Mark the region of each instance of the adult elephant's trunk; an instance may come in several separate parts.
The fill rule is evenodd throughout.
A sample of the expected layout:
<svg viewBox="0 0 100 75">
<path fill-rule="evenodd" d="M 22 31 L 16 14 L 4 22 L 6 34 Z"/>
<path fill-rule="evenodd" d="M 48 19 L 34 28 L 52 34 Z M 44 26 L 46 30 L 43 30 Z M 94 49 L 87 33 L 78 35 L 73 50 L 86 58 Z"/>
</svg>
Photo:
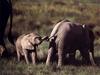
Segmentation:
<svg viewBox="0 0 100 75">
<path fill-rule="evenodd" d="M 91 64 L 94 66 L 96 66 L 96 65 L 93 58 L 92 52 L 89 52 L 89 56 Z"/>
<path fill-rule="evenodd" d="M 12 30 L 12 26 L 13 16 L 12 8 L 12 4 L 11 0 L 7 0 L 10 2 L 7 3 L 9 3 L 10 15 L 10 24 L 8 34 L 8 39 L 14 46 L 14 43 L 11 30 Z"/>
</svg>

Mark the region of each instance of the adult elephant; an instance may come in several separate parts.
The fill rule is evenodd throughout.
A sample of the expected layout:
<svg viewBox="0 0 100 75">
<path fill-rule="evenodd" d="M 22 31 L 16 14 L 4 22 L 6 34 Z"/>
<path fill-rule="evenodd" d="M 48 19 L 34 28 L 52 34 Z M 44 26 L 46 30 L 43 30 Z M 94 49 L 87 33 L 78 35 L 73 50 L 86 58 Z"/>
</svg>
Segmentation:
<svg viewBox="0 0 100 75">
<path fill-rule="evenodd" d="M 70 22 L 71 21 L 68 21 L 64 20 L 60 22 L 55 25 L 54 29 L 53 29 L 49 38 L 50 39 L 50 43 L 49 47 L 48 54 L 46 62 L 46 65 L 49 65 L 51 60 L 52 59 L 53 59 L 56 53 L 58 56 L 58 67 L 60 67 L 63 63 L 65 59 L 66 54 L 68 53 L 71 54 L 69 53 L 75 54 L 75 52 L 77 49 L 81 51 L 80 52 L 83 58 L 86 62 L 91 62 L 92 65 L 96 65 L 95 64 L 92 53 L 90 50 L 90 45 L 91 47 L 90 41 L 91 41 L 89 36 L 89 32 L 87 28 L 87 26 L 86 28 L 84 24 L 82 27 L 82 25 Z"/>
<path fill-rule="evenodd" d="M 7 23 L 10 16 L 10 26 L 8 26 L 9 30 L 8 28 L 9 31 L 7 33 L 8 38 L 11 43 L 13 43 L 11 35 L 12 21 L 12 5 L 11 0 L 0 0 L 0 45 L 1 45 L 5 48 L 6 48 L 4 42 L 4 40 L 5 32 L 7 28 Z"/>
</svg>

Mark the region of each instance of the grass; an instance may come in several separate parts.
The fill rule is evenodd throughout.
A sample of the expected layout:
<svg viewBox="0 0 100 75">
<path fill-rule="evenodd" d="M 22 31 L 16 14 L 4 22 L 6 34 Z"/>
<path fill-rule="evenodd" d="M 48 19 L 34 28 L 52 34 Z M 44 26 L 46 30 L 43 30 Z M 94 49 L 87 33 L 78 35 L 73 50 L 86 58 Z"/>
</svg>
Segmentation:
<svg viewBox="0 0 100 75">
<path fill-rule="evenodd" d="M 95 56 L 95 59 L 97 66 L 85 65 L 79 63 L 81 62 L 78 62 L 82 60 L 78 59 L 78 56 L 76 58 L 76 59 L 80 60 L 78 61 L 76 62 L 80 64 L 80 65 L 76 65 L 68 64 L 64 65 L 60 68 L 57 68 L 57 63 L 54 63 L 50 66 L 46 66 L 45 64 L 45 60 L 43 59 L 46 59 L 47 55 L 45 55 L 47 51 L 48 47 L 47 43 L 44 42 L 43 44 L 39 46 L 40 49 L 38 51 L 38 59 L 40 60 L 39 63 L 38 63 L 35 65 L 34 65 L 30 63 L 31 64 L 27 64 L 26 65 L 25 60 L 20 60 L 22 61 L 18 62 L 15 56 L 10 57 L 6 58 L 1 58 L 0 61 L 0 75 L 99 75 L 100 73 L 100 52 L 99 48 L 100 50 L 100 45 L 95 46 L 95 51 L 94 49 L 95 53 L 94 51 L 95 55 L 94 53 Z M 77 55 L 80 55 L 79 54 L 77 51 Z M 42 55 L 41 53 L 42 50 Z M 40 54 L 39 52 L 40 50 Z"/>
<path fill-rule="evenodd" d="M 95 27 L 94 31 L 100 31 L 100 1 L 98 0 L 60 0 L 23 0 L 13 0 L 13 15 L 14 13 L 13 22 L 13 33 L 16 32 L 20 34 L 26 33 L 34 31 L 38 33 L 42 36 L 47 35 L 49 35 L 55 23 L 62 19 L 66 18 L 74 22 L 78 22 L 83 24 L 86 23 L 92 23 L 96 25 L 96 29 Z M 38 58 L 40 59 L 40 62 L 36 65 L 32 65 L 32 64 L 27 65 L 23 59 L 21 62 L 17 62 L 17 60 L 15 56 L 13 56 L 9 58 L 1 58 L 0 61 L 0 75 L 99 75 L 100 73 L 100 37 L 99 39 L 96 35 L 97 39 L 95 42 L 95 60 L 98 66 L 94 67 L 95 66 L 91 66 L 79 65 L 80 66 L 70 65 L 68 64 L 61 67 L 62 68 L 57 68 L 56 66 L 57 64 L 55 63 L 50 66 L 46 66 L 45 64 L 45 60 L 43 61 L 41 61 L 41 60 L 46 59 L 47 54 L 48 44 L 47 42 L 42 43 L 39 47 L 38 52 Z M 11 51 L 12 50 L 12 54 L 14 51 L 14 49 L 12 49 L 11 49 L 9 43 L 8 45 L 10 53 Z"/>
<path fill-rule="evenodd" d="M 76 66 L 70 65 L 62 66 L 61 68 L 57 68 L 55 64 L 51 66 L 47 67 L 49 66 L 45 66 L 45 64 L 43 63 L 35 65 L 29 64 L 28 66 L 27 64 L 23 62 L 17 63 L 16 60 L 12 59 L 13 60 L 6 60 L 6 62 L 3 58 L 0 62 L 0 64 L 3 64 L 1 65 L 0 66 L 0 75 L 52 75 L 50 74 L 55 75 L 99 75 L 100 73 L 100 69 L 97 65 L 97 67 L 89 66 Z"/>
<path fill-rule="evenodd" d="M 96 26 L 100 26 L 100 21 L 99 23 L 100 17 L 100 13 L 99 15 L 100 11 L 100 6 L 97 1 L 99 0 L 92 0 L 91 2 L 87 0 L 86 0 L 82 2 L 81 0 L 77 1 L 71 0 L 66 0 L 60 1 L 54 0 L 48 1 L 50 0 L 35 1 L 37 0 L 33 1 L 32 0 L 28 1 L 26 0 L 24 1 L 20 0 L 22 1 L 17 0 L 19 1 L 15 1 L 15 3 L 13 5 L 14 20 L 13 21 L 14 26 L 13 27 L 13 31 L 19 32 L 20 33 L 24 33 L 33 31 L 37 31 L 36 30 L 41 32 L 41 30 L 43 30 L 47 32 L 48 35 L 49 33 L 52 28 L 53 24 L 54 24 L 58 21 L 63 19 L 66 18 L 70 20 L 75 22 L 79 22 L 83 24 L 90 23 L 92 23 L 96 25 Z M 45 34 L 43 35 L 47 34 L 43 32 L 44 33 L 39 33 L 41 34 Z M 21 28 L 23 28 L 23 32 L 22 30 Z M 45 28 L 48 27 L 48 29 Z M 17 27 L 18 29 L 15 28 Z"/>
</svg>

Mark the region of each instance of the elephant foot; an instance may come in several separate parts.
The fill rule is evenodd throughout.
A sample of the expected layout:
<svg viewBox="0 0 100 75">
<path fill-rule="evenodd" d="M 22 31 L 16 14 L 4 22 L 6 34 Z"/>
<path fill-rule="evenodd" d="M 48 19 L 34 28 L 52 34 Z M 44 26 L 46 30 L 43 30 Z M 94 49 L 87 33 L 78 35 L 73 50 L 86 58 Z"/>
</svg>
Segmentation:
<svg viewBox="0 0 100 75">
<path fill-rule="evenodd" d="M 62 62 L 58 62 L 58 63 L 57 67 L 61 67 L 62 66 Z"/>
<path fill-rule="evenodd" d="M 57 68 L 61 68 L 62 64 L 58 64 L 57 67 Z"/>
<path fill-rule="evenodd" d="M 46 62 L 46 66 L 50 66 L 50 64 L 47 60 Z"/>
<path fill-rule="evenodd" d="M 33 65 L 37 64 L 35 63 L 37 62 L 32 62 Z"/>
</svg>

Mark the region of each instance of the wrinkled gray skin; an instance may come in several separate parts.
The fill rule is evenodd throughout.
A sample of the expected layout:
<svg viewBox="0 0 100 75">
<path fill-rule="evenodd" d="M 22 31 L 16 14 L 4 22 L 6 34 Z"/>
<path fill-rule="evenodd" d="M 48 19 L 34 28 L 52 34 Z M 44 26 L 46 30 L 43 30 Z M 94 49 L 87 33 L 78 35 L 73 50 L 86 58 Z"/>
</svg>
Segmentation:
<svg viewBox="0 0 100 75">
<path fill-rule="evenodd" d="M 21 55 L 25 57 L 26 63 L 29 64 L 29 61 L 28 56 L 29 58 L 28 54 L 30 53 L 31 55 L 31 59 L 33 64 L 35 64 L 37 59 L 37 51 L 36 50 L 39 44 L 41 44 L 47 37 L 40 38 L 42 37 L 34 33 L 29 33 L 31 34 L 24 34 L 18 37 L 18 38 L 15 44 L 16 45 L 16 49 L 18 60 L 19 61 L 20 61 Z"/>
<path fill-rule="evenodd" d="M 90 41 L 89 32 L 87 28 L 83 25 L 84 26 L 70 22 L 66 22 L 64 19 L 63 21 L 59 22 L 59 24 L 57 23 L 53 29 L 49 38 L 50 40 L 49 39 L 50 43 L 48 53 L 47 59 L 46 61 L 46 65 L 50 65 L 50 62 L 54 57 L 56 53 L 58 56 L 58 67 L 60 67 L 63 63 L 65 59 L 65 57 L 67 53 L 72 54 L 71 57 L 74 57 L 75 55 L 76 50 L 78 49 L 80 52 L 83 58 L 86 62 L 91 62 L 92 65 L 96 65 L 95 64 L 92 53 L 90 50 L 90 45 L 91 47 Z"/>
</svg>

